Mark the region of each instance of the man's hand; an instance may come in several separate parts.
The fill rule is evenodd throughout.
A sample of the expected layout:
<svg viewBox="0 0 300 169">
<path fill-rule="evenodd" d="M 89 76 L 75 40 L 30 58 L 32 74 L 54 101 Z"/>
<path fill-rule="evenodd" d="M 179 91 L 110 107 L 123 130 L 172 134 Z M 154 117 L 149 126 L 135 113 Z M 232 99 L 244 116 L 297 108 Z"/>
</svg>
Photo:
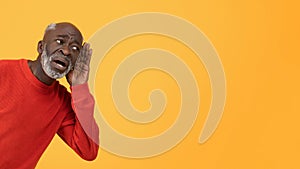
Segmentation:
<svg viewBox="0 0 300 169">
<path fill-rule="evenodd" d="M 68 73 L 66 77 L 68 82 L 71 86 L 73 86 L 86 83 L 88 80 L 89 74 L 89 70 L 90 66 L 89 66 L 91 58 L 92 53 L 92 49 L 90 49 L 90 45 L 88 43 L 84 43 L 79 55 L 74 66 L 73 70 L 72 70 Z"/>
</svg>

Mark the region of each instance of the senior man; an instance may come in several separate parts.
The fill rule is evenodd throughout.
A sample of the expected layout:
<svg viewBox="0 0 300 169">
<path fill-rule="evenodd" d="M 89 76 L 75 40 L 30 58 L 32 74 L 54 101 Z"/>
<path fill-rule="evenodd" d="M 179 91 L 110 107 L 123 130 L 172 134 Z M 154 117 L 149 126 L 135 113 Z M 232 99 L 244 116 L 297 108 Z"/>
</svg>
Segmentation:
<svg viewBox="0 0 300 169">
<path fill-rule="evenodd" d="M 0 97 L 0 169 L 30 169 L 35 168 L 36 164 L 56 133 L 80 156 L 86 160 L 94 160 L 98 152 L 98 139 L 99 131 L 93 115 L 94 109 L 94 100 L 92 95 L 90 94 L 88 86 L 89 64 L 92 52 L 88 43 L 83 44 L 83 38 L 81 33 L 72 23 L 65 23 L 50 24 L 46 29 L 43 40 L 39 41 L 37 47 L 38 55 L 37 59 L 33 61 L 24 59 L 16 60 L 0 60 Z M 66 77 L 71 89 L 71 94 L 56 80 L 63 77 Z"/>
</svg>

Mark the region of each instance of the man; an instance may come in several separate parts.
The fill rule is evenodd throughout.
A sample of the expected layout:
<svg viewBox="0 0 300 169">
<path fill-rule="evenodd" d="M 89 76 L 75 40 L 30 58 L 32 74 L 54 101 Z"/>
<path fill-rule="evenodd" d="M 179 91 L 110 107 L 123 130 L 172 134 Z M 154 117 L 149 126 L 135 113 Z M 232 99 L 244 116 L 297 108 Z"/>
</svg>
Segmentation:
<svg viewBox="0 0 300 169">
<path fill-rule="evenodd" d="M 80 32 L 75 26 L 70 23 L 59 23 L 55 24 L 50 24 L 47 28 L 44 35 L 43 40 L 39 41 L 37 46 L 38 56 L 36 60 L 32 61 L 23 59 L 19 60 L 0 60 L 0 98 L 0 169 L 30 169 L 35 168 L 36 164 L 56 133 L 80 156 L 86 160 L 94 160 L 98 152 L 98 139 L 99 131 L 96 123 L 93 117 L 94 101 L 87 84 L 89 72 L 89 64 L 92 52 L 88 43 L 82 44 L 83 38 Z M 71 94 L 55 79 L 66 77 L 71 89 Z"/>
</svg>

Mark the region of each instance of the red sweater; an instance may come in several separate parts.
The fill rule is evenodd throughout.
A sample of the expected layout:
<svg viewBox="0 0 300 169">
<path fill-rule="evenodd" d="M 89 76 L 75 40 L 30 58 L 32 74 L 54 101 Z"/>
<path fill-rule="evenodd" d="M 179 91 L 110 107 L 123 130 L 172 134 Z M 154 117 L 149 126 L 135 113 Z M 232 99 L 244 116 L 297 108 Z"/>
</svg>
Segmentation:
<svg viewBox="0 0 300 169">
<path fill-rule="evenodd" d="M 82 126 L 92 134 L 96 143 L 99 133 L 98 128 L 93 117 L 94 100 L 89 91 L 87 84 L 80 85 L 72 87 L 72 96 L 66 89 L 56 81 L 50 86 L 45 85 L 34 76 L 28 66 L 27 60 L 2 60 L 0 63 L 0 169 L 34 169 L 39 159 L 53 138 L 56 133 L 78 154 L 85 160 L 92 160 L 96 158 L 98 151 L 98 144 L 94 143 L 87 135 L 81 126 L 77 117 L 85 117 L 79 118 L 89 122 Z M 80 94 L 73 95 L 73 90 Z M 78 110 L 86 110 L 84 111 L 72 111 L 76 108 Z"/>
</svg>

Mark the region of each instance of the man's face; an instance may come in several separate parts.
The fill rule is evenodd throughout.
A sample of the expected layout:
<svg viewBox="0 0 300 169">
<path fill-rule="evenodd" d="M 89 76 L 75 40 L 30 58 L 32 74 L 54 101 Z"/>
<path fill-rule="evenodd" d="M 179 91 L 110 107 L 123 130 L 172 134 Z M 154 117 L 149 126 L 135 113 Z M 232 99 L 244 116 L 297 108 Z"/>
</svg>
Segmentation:
<svg viewBox="0 0 300 169">
<path fill-rule="evenodd" d="M 44 72 L 51 78 L 56 79 L 64 77 L 71 70 L 74 65 L 82 47 L 82 36 L 78 29 L 72 25 L 68 24 L 57 24 L 54 30 L 49 30 L 45 33 L 44 40 L 43 50 L 41 54 L 41 62 Z"/>
</svg>

